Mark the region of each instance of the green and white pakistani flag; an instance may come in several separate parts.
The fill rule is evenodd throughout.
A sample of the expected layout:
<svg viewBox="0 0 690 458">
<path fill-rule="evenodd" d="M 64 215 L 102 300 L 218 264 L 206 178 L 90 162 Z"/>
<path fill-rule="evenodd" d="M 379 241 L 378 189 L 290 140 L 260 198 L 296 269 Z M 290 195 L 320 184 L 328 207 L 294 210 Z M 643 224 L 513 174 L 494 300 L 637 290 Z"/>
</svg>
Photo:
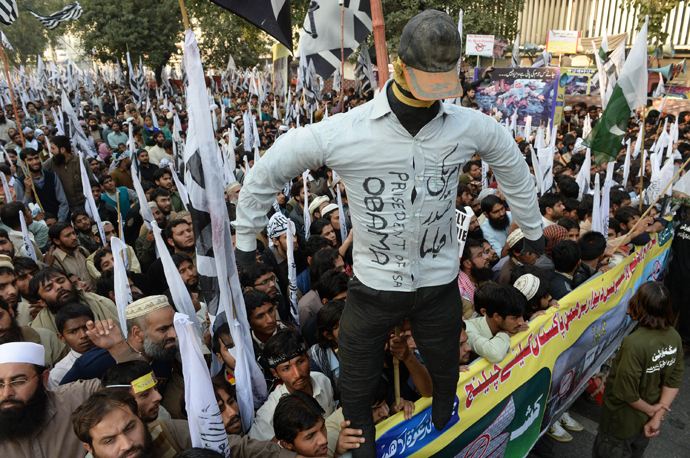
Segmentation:
<svg viewBox="0 0 690 458">
<path fill-rule="evenodd" d="M 583 144 L 591 148 L 593 160 L 599 165 L 615 160 L 623 140 L 632 111 L 646 105 L 647 93 L 647 42 L 648 18 L 638 35 L 622 70 L 614 90 L 602 115 Z"/>
</svg>

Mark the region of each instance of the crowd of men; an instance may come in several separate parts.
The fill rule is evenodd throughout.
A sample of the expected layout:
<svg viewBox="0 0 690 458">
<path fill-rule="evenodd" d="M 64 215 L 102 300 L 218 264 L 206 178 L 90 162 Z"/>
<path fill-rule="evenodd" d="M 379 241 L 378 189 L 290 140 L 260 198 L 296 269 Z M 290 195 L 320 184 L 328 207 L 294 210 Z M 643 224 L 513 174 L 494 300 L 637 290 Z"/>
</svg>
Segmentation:
<svg viewBox="0 0 690 458">
<path fill-rule="evenodd" d="M 329 167 L 322 167 L 297 178 L 277 196 L 266 230 L 259 235 L 255 263 L 238 266 L 256 359 L 271 394 L 256 412 L 250 431 L 243 431 L 235 390 L 235 346 L 227 322 L 210 324 L 200 287 L 192 219 L 178 188 L 184 176 L 174 176 L 174 114 L 178 115 L 183 139 L 188 120 L 181 97 L 162 103 L 152 91 L 149 104 L 135 105 L 130 91 L 117 91 L 117 103 L 104 93 L 86 94 L 84 88 L 70 95 L 91 148 L 90 157 L 76 155 L 67 136 L 59 135 L 51 111 L 63 102 L 53 96 L 14 110 L 10 104 L 0 111 L 0 141 L 8 154 L 0 169 L 9 185 L 0 191 L 0 454 L 10 457 L 84 456 L 115 457 L 213 456 L 192 448 L 184 400 L 184 382 L 173 319 L 176 309 L 152 231 L 143 222 L 141 207 L 149 206 L 193 302 L 201 325 L 207 361 L 220 363 L 211 380 L 233 456 L 342 456 L 361 444 L 360 430 L 351 429 L 339 406 L 338 333 L 353 265 L 351 225 L 346 188 Z M 684 351 L 690 349 L 690 319 L 684 301 L 689 291 L 690 199 L 678 194 L 652 211 L 640 224 L 639 198 L 650 181 L 650 162 L 632 161 L 628 182 L 622 182 L 626 148 L 621 149 L 616 160 L 607 234 L 592 231 L 593 189 L 581 193 L 575 177 L 587 173 L 592 184 L 605 167 L 583 168 L 582 128 L 587 117 L 596 124 L 598 107 L 567 107 L 557 136 L 552 189 L 538 197 L 547 252 L 540 257 L 522 255 L 524 234 L 513 222 L 510 209 L 492 175 L 482 177 L 482 161 L 478 156 L 465 164 L 457 186 L 456 208 L 472 217 L 469 234 L 462 253 L 458 281 L 463 303 L 456 305 L 464 320 L 458 357 L 463 371 L 476 356 L 498 364 L 509 353 L 511 337 L 526 330 L 530 321 L 558 304 L 559 299 L 620 263 L 634 245 L 643 245 L 669 224 L 677 225 L 671 272 L 667 279 Z M 256 118 L 261 154 L 300 120 L 284 124 L 273 116 L 274 99 L 280 117 L 286 114 L 282 102 L 271 93 L 259 104 L 259 96 L 241 91 L 217 94 L 214 112 L 218 145 L 234 159 L 237 181 L 226 184 L 227 211 L 233 221 L 243 180 L 253 165 L 255 151 L 244 151 L 244 111 Z M 406 321 L 399 336 L 390 333 L 379 385 L 370 403 L 375 424 L 398 412 L 410 419 L 417 399 L 433 396 L 433 383 Z M 658 405 L 659 385 L 678 389 L 683 367 L 681 359 L 661 370 L 656 389 L 629 395 L 636 398 L 611 408 L 621 414 Z M 126 308 L 126 322 L 121 322 L 116 307 L 112 236 L 126 242 L 126 266 L 134 301 Z M 342 100 L 334 93 L 327 93 L 313 117 L 315 123 L 368 101 L 351 89 Z M 295 222 L 294 255 L 297 272 L 298 321 L 290 310 L 287 220 Z M 690 111 L 679 114 L 680 137 L 674 161 L 682 164 L 690 152 Z M 566 442 L 583 427 L 566 413 L 548 430 L 551 437 Z M 647 115 L 645 148 L 650 148 L 666 118 L 671 125 L 676 117 L 651 110 Z M 86 211 L 79 161 L 84 163 L 102 227 Z M 647 423 L 639 420 L 599 432 L 627 440 Z M 395 401 L 393 357 L 400 361 L 401 402 Z M 531 138 L 515 138 L 529 166 Z M 635 376 L 634 369 L 613 365 L 619 379 Z M 642 142 L 638 125 L 631 122 L 626 138 Z M 26 244 L 20 215 L 24 217 L 33 251 Z M 139 180 L 147 201 L 140 201 L 133 185 Z M 137 149 L 127 150 L 131 127 Z M 605 400 L 621 395 L 607 388 Z M 673 209 L 674 220 L 663 219 Z M 131 173 L 134 160 L 139 174 Z"/>
</svg>

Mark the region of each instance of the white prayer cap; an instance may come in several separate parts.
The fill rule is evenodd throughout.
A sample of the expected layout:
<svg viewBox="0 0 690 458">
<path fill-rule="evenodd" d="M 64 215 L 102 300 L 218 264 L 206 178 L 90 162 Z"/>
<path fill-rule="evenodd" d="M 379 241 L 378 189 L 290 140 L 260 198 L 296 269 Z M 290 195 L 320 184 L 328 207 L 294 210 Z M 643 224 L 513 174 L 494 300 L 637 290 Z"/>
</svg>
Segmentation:
<svg viewBox="0 0 690 458">
<path fill-rule="evenodd" d="M 160 169 L 165 168 L 171 165 L 171 162 L 166 158 L 162 158 L 160 162 Z"/>
<path fill-rule="evenodd" d="M 564 107 L 563 111 L 566 112 L 572 112 L 572 107 L 568 106 L 567 106 L 565 107 Z"/>
<path fill-rule="evenodd" d="M 149 296 L 138 300 L 130 304 L 126 308 L 126 318 L 127 320 L 147 315 L 152 312 L 166 307 L 170 307 L 170 303 L 165 295 L 157 295 L 155 296 Z"/>
<path fill-rule="evenodd" d="M 13 263 L 11 258 L 9 256 L 5 255 L 0 255 L 0 267 L 7 267 L 11 269 L 14 269 Z"/>
<path fill-rule="evenodd" d="M 45 366 L 45 350 L 43 346 L 39 344 L 28 342 L 12 342 L 0 345 L 0 364 L 11 363 L 24 363 L 37 365 L 41 366 Z"/>
<path fill-rule="evenodd" d="M 233 181 L 228 184 L 225 189 L 227 193 L 229 193 L 235 188 L 242 185 L 237 181 Z"/>
<path fill-rule="evenodd" d="M 22 131 L 23 134 L 26 134 L 30 132 L 33 132 L 33 129 L 29 127 L 24 127 L 24 129 Z"/>
<path fill-rule="evenodd" d="M 483 200 L 484 199 L 490 195 L 494 195 L 498 193 L 498 189 L 494 188 L 489 188 L 487 187 L 480 192 L 477 198 L 480 205 Z"/>
<path fill-rule="evenodd" d="M 513 286 L 517 289 L 526 297 L 528 301 L 534 298 L 539 288 L 540 284 L 539 278 L 532 274 L 524 274 L 518 278 L 515 282 Z"/>
<path fill-rule="evenodd" d="M 508 235 L 507 239 L 507 243 L 510 248 L 511 248 L 521 240 L 525 237 L 523 231 L 519 228 L 518 228 Z"/>
<path fill-rule="evenodd" d="M 322 215 L 326 215 L 326 214 L 339 209 L 338 205 L 333 203 L 331 203 L 322 209 Z"/>
<path fill-rule="evenodd" d="M 44 133 L 42 129 L 37 129 L 35 130 L 34 131 L 34 135 L 35 137 L 39 137 L 40 135 L 44 135 Z"/>
<path fill-rule="evenodd" d="M 214 110 L 218 108 L 218 105 L 214 103 L 215 104 L 211 104 L 210 106 L 210 110 Z"/>
<path fill-rule="evenodd" d="M 329 201 L 328 197 L 324 196 L 319 196 L 315 198 L 314 198 L 310 204 L 308 209 L 311 215 L 312 214 L 313 215 L 315 210 L 321 205 L 325 202 Z"/>
<path fill-rule="evenodd" d="M 278 128 L 279 130 L 279 131 L 283 132 L 287 132 L 289 130 L 288 126 L 284 125 L 282 125 Z"/>
</svg>

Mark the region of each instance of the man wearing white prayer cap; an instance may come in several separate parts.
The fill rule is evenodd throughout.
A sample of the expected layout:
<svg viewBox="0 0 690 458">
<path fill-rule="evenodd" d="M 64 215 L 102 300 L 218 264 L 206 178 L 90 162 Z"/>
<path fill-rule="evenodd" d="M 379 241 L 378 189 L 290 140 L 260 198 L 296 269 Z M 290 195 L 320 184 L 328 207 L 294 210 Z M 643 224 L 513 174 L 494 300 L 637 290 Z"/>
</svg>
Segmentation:
<svg viewBox="0 0 690 458">
<path fill-rule="evenodd" d="M 71 457 L 84 457 L 85 451 L 81 443 L 72 430 L 71 418 L 72 412 L 94 392 L 101 388 L 100 379 L 82 380 L 62 386 L 54 390 L 46 390 L 49 373 L 45 366 L 45 352 L 43 346 L 30 342 L 14 342 L 0 345 L 0 457 L 17 458 L 50 458 L 58 456 Z M 111 335 L 116 328 L 112 323 Z"/>
<path fill-rule="evenodd" d="M 68 383 L 75 380 L 94 378 L 102 378 L 108 368 L 116 363 L 132 360 L 141 360 L 150 363 L 159 383 L 159 390 L 163 398 L 162 405 L 169 411 L 173 418 L 182 418 L 180 401 L 184 393 L 184 386 L 181 372 L 175 368 L 174 360 L 178 354 L 176 341 L 177 336 L 173 323 L 174 311 L 165 294 L 145 297 L 133 302 L 126 307 L 127 338 L 121 353 L 113 359 L 108 358 L 104 349 L 95 349 L 81 357 L 63 379 L 62 383 Z"/>
</svg>

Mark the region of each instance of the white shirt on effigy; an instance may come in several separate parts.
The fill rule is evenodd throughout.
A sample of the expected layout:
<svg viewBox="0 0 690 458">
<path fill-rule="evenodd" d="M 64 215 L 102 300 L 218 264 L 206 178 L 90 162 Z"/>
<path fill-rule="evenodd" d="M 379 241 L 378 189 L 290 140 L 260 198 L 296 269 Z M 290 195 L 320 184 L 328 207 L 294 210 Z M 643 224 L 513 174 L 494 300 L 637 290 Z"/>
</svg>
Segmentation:
<svg viewBox="0 0 690 458">
<path fill-rule="evenodd" d="M 491 166 L 516 221 L 529 240 L 538 240 L 542 235 L 542 222 L 537 203 L 536 191 L 526 163 L 508 130 L 490 117 L 472 109 L 441 103 L 438 114 L 413 138 L 392 113 L 385 90 L 375 99 L 348 112 L 330 117 L 318 123 L 290 131 L 282 136 L 245 177 L 237 209 L 237 248 L 248 253 L 255 250 L 257 233 L 267 225 L 267 212 L 285 183 L 306 170 L 326 165 L 338 173 L 345 185 L 353 228 L 353 244 L 354 272 L 362 283 L 377 290 L 407 292 L 423 287 L 447 284 L 457 277 L 459 269 L 455 215 L 455 198 L 462 165 L 478 154 Z"/>
</svg>

